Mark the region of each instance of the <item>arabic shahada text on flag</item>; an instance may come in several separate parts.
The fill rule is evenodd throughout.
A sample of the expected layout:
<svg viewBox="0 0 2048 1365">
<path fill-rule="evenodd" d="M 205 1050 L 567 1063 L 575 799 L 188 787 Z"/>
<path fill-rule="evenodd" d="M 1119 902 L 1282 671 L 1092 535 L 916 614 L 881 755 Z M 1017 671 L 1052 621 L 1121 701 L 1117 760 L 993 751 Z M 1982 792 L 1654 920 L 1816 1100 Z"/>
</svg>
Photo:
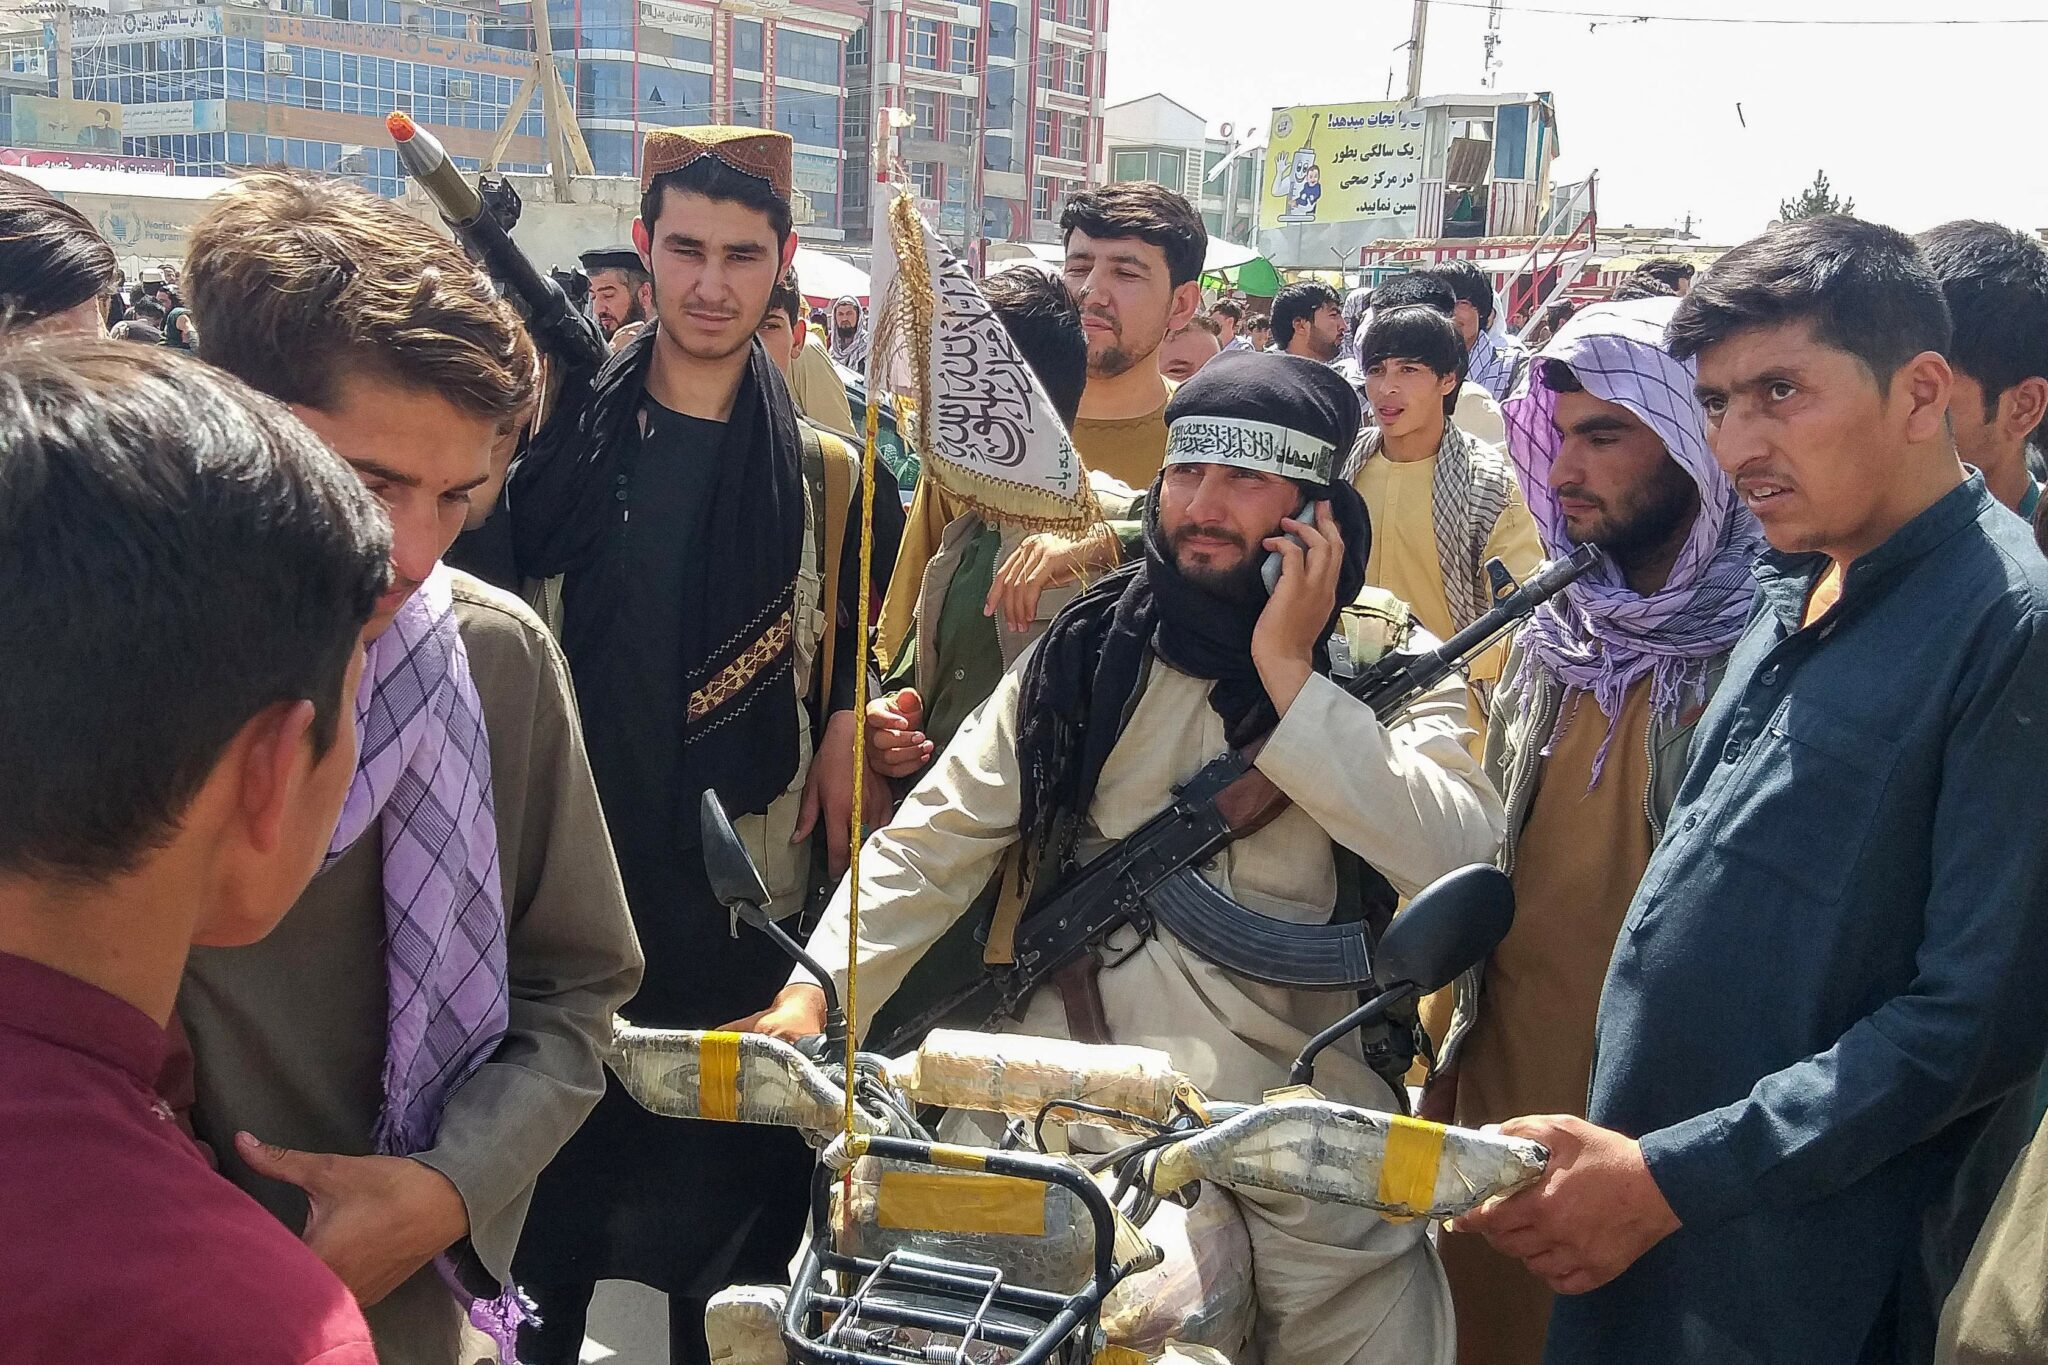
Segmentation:
<svg viewBox="0 0 2048 1365">
<path fill-rule="evenodd" d="M 1078 532 L 1100 517 L 1079 456 L 1039 382 L 990 308 L 969 272 L 924 220 L 909 195 L 885 190 L 878 203 L 871 283 L 874 323 L 869 359 L 869 392 L 893 394 L 923 461 L 923 473 L 992 522 L 1032 529 Z"/>
</svg>

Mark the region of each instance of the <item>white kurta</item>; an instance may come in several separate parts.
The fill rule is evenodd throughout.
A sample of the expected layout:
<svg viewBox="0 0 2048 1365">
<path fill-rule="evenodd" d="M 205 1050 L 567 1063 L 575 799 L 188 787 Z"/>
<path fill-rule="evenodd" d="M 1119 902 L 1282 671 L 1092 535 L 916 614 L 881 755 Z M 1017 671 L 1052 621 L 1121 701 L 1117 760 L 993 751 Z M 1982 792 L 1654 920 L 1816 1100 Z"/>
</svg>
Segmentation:
<svg viewBox="0 0 2048 1365">
<path fill-rule="evenodd" d="M 1465 688 L 1456 678 L 1431 692 L 1390 730 L 1329 679 L 1315 676 L 1295 699 L 1258 758 L 1258 766 L 1295 802 L 1266 828 L 1228 846 L 1201 871 L 1214 886 L 1261 913 L 1298 922 L 1325 922 L 1337 898 L 1333 837 L 1378 869 L 1405 898 L 1460 865 L 1491 861 L 1505 825 L 1501 803 L 1467 750 Z M 1248 1190 L 1238 1193 L 1251 1229 L 1259 1304 L 1259 1343 L 1266 1365 L 1425 1364 L 1452 1361 L 1454 1343 L 1447 1286 L 1422 1222 L 1394 1225 L 1365 1210 Z M 864 1020 L 898 989 L 912 965 L 972 904 L 1020 832 L 1015 713 L 1022 670 L 1013 668 L 883 830 L 862 848 L 859 1008 Z M 1161 1049 L 1212 1098 L 1254 1102 L 1287 1079 L 1289 1064 L 1307 1039 L 1345 1013 L 1355 996 L 1274 988 L 1238 977 L 1195 956 L 1162 930 L 1099 979 L 1113 1041 Z M 1221 719 L 1207 703 L 1208 684 L 1155 660 L 1127 729 L 1102 769 L 1080 855 L 1085 860 L 1171 803 L 1174 788 L 1225 748 Z M 1387 1086 L 1361 1062 L 1354 1036 L 1319 1058 L 1316 1085 L 1333 1098 L 1382 1109 L 1392 1106 Z M 808 945 L 845 990 L 849 888 L 843 883 Z M 1068 1030 L 1056 989 L 1039 992 L 1012 1031 L 1064 1038 Z M 1136 941 L 1126 930 L 1108 945 L 1113 961 Z"/>
</svg>

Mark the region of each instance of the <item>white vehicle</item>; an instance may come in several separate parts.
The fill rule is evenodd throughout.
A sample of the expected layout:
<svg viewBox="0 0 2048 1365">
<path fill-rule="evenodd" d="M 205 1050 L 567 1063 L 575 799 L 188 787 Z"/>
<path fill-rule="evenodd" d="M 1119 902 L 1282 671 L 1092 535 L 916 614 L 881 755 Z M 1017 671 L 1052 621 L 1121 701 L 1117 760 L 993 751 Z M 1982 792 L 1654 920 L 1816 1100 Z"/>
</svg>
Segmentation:
<svg viewBox="0 0 2048 1365">
<path fill-rule="evenodd" d="M 1303 1050 L 1289 1088 L 1256 1105 L 1214 1102 L 1199 1094 L 1159 1051 L 1024 1036 L 938 1031 L 900 1060 L 861 1052 L 854 1060 L 852 1130 L 847 1132 L 843 1018 L 828 988 L 828 1035 L 801 1048 L 763 1035 L 620 1027 L 610 1066 L 639 1103 L 666 1116 L 796 1126 L 819 1151 L 809 1238 L 789 1287 L 738 1286 L 713 1299 L 706 1330 L 719 1365 L 897 1365 L 909 1361 L 972 1365 L 1067 1365 L 1242 1361 L 1253 1319 L 1249 1238 L 1229 1190 L 1246 1186 L 1375 1209 L 1392 1218 L 1448 1218 L 1536 1179 L 1549 1157 L 1540 1144 L 1325 1101 L 1309 1087 L 1315 1054 L 1353 1028 L 1374 1025 L 1392 1005 L 1440 988 L 1505 934 L 1513 903 L 1501 873 L 1467 867 L 1418 895 L 1379 944 L 1378 994 Z M 709 793 L 703 842 L 713 885 L 726 902 L 802 960 L 802 950 L 760 915 L 758 877 Z M 939 1142 L 919 1112 L 932 1107 L 996 1117 L 1002 1136 L 990 1142 Z M 1108 1151 L 1069 1154 L 1068 1125 Z"/>
</svg>

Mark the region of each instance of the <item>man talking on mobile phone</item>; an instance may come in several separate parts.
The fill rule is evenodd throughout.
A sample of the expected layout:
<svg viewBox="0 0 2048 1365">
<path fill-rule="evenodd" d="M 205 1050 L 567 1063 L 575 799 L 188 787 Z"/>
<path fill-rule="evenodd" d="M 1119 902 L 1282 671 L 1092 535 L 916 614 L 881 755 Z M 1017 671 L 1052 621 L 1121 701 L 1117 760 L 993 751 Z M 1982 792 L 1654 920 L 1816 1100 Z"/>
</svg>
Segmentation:
<svg viewBox="0 0 2048 1365">
<path fill-rule="evenodd" d="M 1451 679 L 1388 726 L 1332 678 L 1332 655 L 1359 667 L 1410 636 L 1408 608 L 1385 594 L 1362 594 L 1370 535 L 1362 500 L 1333 470 L 1358 434 L 1358 399 L 1329 367 L 1292 356 L 1220 356 L 1179 390 L 1167 407 L 1168 449 L 1145 511 L 1142 555 L 1074 599 L 959 733 L 889 826 L 872 836 L 861 863 L 861 1004 L 875 1010 L 994 877 L 1013 882 L 1012 848 L 1047 885 L 1124 838 L 1173 802 L 1176 788 L 1226 747 L 1262 743 L 1255 763 L 1293 803 L 1263 828 L 1227 846 L 1200 874 L 1244 910 L 1303 924 L 1375 916 L 1453 868 L 1490 858 L 1505 824 L 1499 801 L 1468 752 L 1463 683 Z M 1447 1285 L 1421 1223 L 1391 1224 L 1364 1210 L 1255 1192 L 1239 1194 L 1252 1235 L 1260 1352 L 1269 1365 L 1329 1365 L 1385 1359 L 1448 1364 L 1453 1346 Z M 1110 934 L 1093 999 L 1040 991 L 1015 1026 L 1023 1033 L 1148 1046 L 1168 1051 L 1205 1094 L 1250 1102 L 1286 1080 L 1286 1059 L 1348 1008 L 1348 995 L 1262 984 L 1199 956 L 1165 930 Z M 1331 1098 L 1379 1109 L 1395 1103 L 1387 1085 L 1365 1065 L 1355 1038 L 1332 1050 L 1316 1078 Z M 822 989 L 800 972 L 751 1027 L 785 1038 L 821 1031 Z M 809 945 L 824 963 L 847 961 L 847 888 L 841 887 Z M 1260 570 L 1271 553 L 1281 568 L 1270 594 Z"/>
</svg>

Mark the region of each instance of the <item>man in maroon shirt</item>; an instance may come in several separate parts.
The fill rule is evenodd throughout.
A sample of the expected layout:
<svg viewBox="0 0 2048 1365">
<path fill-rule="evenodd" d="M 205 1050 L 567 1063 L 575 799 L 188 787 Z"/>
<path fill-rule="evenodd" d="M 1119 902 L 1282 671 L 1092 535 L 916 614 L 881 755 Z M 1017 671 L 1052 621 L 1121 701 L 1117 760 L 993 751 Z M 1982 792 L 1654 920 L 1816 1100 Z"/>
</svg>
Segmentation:
<svg viewBox="0 0 2048 1365">
<path fill-rule="evenodd" d="M 353 698 L 362 663 L 361 632 L 388 580 L 389 524 L 355 475 L 282 407 L 179 352 L 83 340 L 16 344 L 0 353 L 0 808 L 0 1355 L 11 1365 L 216 1365 L 375 1365 L 367 1327 L 343 1284 L 287 1229 L 213 1171 L 152 1090 L 168 1049 L 165 1028 L 191 944 L 246 944 L 270 931 L 320 863 L 356 762 Z"/>
</svg>

